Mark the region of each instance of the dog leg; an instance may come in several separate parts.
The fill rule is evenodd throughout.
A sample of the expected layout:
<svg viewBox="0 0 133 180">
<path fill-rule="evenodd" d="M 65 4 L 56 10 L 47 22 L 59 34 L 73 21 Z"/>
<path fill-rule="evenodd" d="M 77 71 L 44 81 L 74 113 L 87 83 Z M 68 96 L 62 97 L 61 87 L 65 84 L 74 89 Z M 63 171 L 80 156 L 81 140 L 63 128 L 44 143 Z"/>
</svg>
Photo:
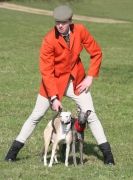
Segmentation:
<svg viewBox="0 0 133 180">
<path fill-rule="evenodd" d="M 83 164 L 83 148 L 84 136 L 84 132 L 81 132 L 81 139 L 79 140 L 80 142 L 79 141 L 80 144 L 80 148 L 79 146 L 80 152 L 80 162 L 82 166 Z"/>
<path fill-rule="evenodd" d="M 56 151 L 56 149 L 58 142 L 56 142 L 58 141 L 54 142 L 52 149 L 51 159 L 50 160 L 49 167 L 52 167 L 55 155 Z"/>
<path fill-rule="evenodd" d="M 47 156 L 48 148 L 49 144 L 45 143 L 45 147 L 44 154 L 43 158 L 44 166 L 47 166 Z"/>
<path fill-rule="evenodd" d="M 58 163 L 57 155 L 54 156 L 55 163 Z"/>
<path fill-rule="evenodd" d="M 47 143 L 45 139 L 45 144 L 44 148 L 43 157 L 44 166 L 47 166 L 47 155 L 49 143 L 48 141 Z"/>
<path fill-rule="evenodd" d="M 58 163 L 57 154 L 57 149 L 55 152 L 55 156 L 54 157 L 55 163 Z"/>
<path fill-rule="evenodd" d="M 70 150 L 70 146 L 72 142 L 72 131 L 69 131 L 69 132 L 66 137 L 66 151 L 65 162 L 65 166 L 68 167 L 68 162 Z"/>
<path fill-rule="evenodd" d="M 80 162 L 82 166 L 83 164 L 83 142 L 84 141 L 80 140 L 80 148 L 79 146 L 80 150 Z"/>
<path fill-rule="evenodd" d="M 47 157 L 48 147 L 49 147 L 52 134 L 52 129 L 50 125 L 51 122 L 50 121 L 47 127 L 44 131 L 44 157 L 43 155 L 44 166 L 47 166 Z"/>
<path fill-rule="evenodd" d="M 65 166 L 68 167 L 68 161 L 70 149 L 70 145 L 71 144 L 67 143 L 66 150 L 66 155 L 65 162 Z"/>
<path fill-rule="evenodd" d="M 75 138 L 76 134 L 74 129 L 73 132 L 73 138 L 72 147 L 73 161 L 74 165 L 77 166 L 76 155 L 76 136 Z"/>
<path fill-rule="evenodd" d="M 46 156 L 47 158 L 47 153 L 46 153 L 43 158 L 44 164 L 44 166 L 47 166 L 47 160 Z"/>
</svg>

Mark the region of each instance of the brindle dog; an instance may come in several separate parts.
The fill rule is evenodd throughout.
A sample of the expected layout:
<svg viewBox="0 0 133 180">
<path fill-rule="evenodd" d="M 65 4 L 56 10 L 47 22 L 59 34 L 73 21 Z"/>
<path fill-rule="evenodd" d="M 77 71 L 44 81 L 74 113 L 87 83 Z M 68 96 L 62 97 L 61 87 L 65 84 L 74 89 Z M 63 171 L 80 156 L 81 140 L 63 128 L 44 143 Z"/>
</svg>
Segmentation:
<svg viewBox="0 0 133 180">
<path fill-rule="evenodd" d="M 79 145 L 80 157 L 80 162 L 83 166 L 83 150 L 84 136 L 84 132 L 87 122 L 88 116 L 89 116 L 91 112 L 92 111 L 88 110 L 86 112 L 82 112 L 80 109 L 80 112 L 78 114 L 78 118 L 76 119 L 74 119 L 73 128 L 73 140 L 72 145 L 73 161 L 75 166 L 77 166 L 76 153 L 76 143 L 77 141 Z"/>
</svg>

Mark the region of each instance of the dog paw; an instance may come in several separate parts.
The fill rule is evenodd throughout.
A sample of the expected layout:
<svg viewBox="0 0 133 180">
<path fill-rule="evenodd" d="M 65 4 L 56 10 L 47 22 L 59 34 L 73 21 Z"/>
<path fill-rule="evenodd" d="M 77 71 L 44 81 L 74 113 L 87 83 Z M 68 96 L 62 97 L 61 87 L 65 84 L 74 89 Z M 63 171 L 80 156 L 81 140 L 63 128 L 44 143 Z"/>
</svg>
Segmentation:
<svg viewBox="0 0 133 180">
<path fill-rule="evenodd" d="M 53 164 L 49 164 L 48 168 L 49 166 L 51 169 L 52 165 Z"/>
<path fill-rule="evenodd" d="M 57 164 L 60 162 L 56 161 L 53 163 Z"/>
<path fill-rule="evenodd" d="M 65 166 L 68 167 L 68 163 L 65 163 Z"/>
<path fill-rule="evenodd" d="M 59 163 L 58 162 L 57 158 L 55 158 L 54 161 L 55 164 Z"/>
<path fill-rule="evenodd" d="M 44 160 L 43 162 L 44 166 L 47 166 L 47 161 Z"/>
<path fill-rule="evenodd" d="M 74 166 L 77 166 L 77 163 L 74 163 Z"/>
</svg>

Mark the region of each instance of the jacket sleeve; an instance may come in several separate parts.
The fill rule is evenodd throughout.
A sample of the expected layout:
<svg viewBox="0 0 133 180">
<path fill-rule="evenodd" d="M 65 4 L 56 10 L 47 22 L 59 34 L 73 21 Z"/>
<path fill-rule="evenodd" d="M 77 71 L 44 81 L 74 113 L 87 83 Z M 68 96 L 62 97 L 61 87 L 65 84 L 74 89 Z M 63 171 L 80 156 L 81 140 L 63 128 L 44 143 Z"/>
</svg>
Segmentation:
<svg viewBox="0 0 133 180">
<path fill-rule="evenodd" d="M 46 39 L 48 38 L 44 38 L 42 44 L 40 51 L 40 71 L 42 76 L 42 80 L 46 90 L 48 97 L 51 97 L 55 95 L 59 96 L 58 95 L 58 90 L 56 84 L 54 73 L 54 48 L 52 44 L 53 43 L 51 43 Z"/>
<path fill-rule="evenodd" d="M 88 75 L 95 77 L 98 76 L 99 72 L 102 59 L 102 52 L 100 47 L 93 37 L 85 27 L 83 26 L 81 34 L 82 43 L 87 52 L 90 54 L 90 64 L 88 70 Z"/>
</svg>

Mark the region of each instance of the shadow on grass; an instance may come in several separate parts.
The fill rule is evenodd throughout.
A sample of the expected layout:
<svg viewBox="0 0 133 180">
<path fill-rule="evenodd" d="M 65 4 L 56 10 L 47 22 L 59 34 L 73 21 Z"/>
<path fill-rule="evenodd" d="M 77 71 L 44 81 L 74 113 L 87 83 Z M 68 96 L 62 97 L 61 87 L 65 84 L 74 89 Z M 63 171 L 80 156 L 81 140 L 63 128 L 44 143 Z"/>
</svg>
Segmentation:
<svg viewBox="0 0 133 180">
<path fill-rule="evenodd" d="M 96 144 L 88 143 L 84 142 L 83 153 L 83 163 L 85 163 L 89 161 L 89 156 L 93 156 L 102 161 L 103 161 L 103 157 L 101 151 L 100 151 L 98 146 Z M 76 147 L 76 154 L 77 164 L 80 164 L 80 156 L 79 145 L 77 142 Z M 73 156 L 70 157 L 70 163 L 68 164 L 73 164 Z"/>
<path fill-rule="evenodd" d="M 88 143 L 84 142 L 83 155 L 83 163 L 85 163 L 89 161 L 89 159 L 88 161 L 89 156 L 93 156 L 102 161 L 103 161 L 103 157 L 101 151 L 99 149 L 98 145 L 90 143 Z M 65 161 L 65 146 L 64 148 L 62 144 L 60 147 L 60 149 L 57 154 L 57 159 L 58 157 L 59 162 L 64 163 Z M 76 156 L 77 164 L 80 164 L 80 158 L 79 145 L 80 144 L 76 143 Z M 74 164 L 73 159 L 72 151 L 71 150 L 69 157 L 69 163 L 70 165 Z M 47 156 L 47 160 L 49 163 L 51 155 L 51 151 L 49 151 Z M 41 154 L 40 158 L 43 163 L 43 157 Z"/>
<path fill-rule="evenodd" d="M 95 144 L 89 143 L 84 142 L 83 155 L 83 163 L 85 163 L 89 161 L 89 159 L 88 161 L 89 156 L 93 156 L 102 161 L 103 161 L 103 157 L 100 150 L 99 151 L 99 147 Z M 35 157 L 39 157 L 41 163 L 43 163 L 43 156 L 42 152 L 39 152 L 33 155 L 28 155 L 24 157 L 18 155 L 17 160 L 16 158 L 16 162 L 20 161 L 23 160 L 21 161 L 29 160 L 33 158 L 33 156 Z M 64 148 L 62 144 L 60 147 L 60 149 L 57 154 L 58 161 L 61 163 L 64 163 L 65 161 L 65 146 Z M 80 144 L 76 143 L 76 156 L 77 164 L 80 165 L 80 160 L 79 145 Z M 71 150 L 69 157 L 69 165 L 73 165 L 74 164 L 73 159 L 72 151 Z M 49 163 L 51 155 L 51 147 L 50 149 L 47 156 L 47 162 Z"/>
</svg>

